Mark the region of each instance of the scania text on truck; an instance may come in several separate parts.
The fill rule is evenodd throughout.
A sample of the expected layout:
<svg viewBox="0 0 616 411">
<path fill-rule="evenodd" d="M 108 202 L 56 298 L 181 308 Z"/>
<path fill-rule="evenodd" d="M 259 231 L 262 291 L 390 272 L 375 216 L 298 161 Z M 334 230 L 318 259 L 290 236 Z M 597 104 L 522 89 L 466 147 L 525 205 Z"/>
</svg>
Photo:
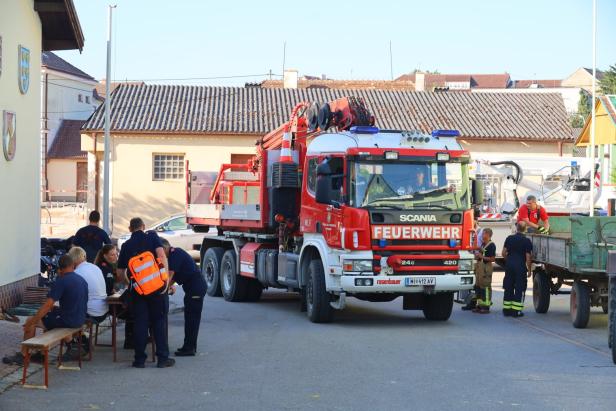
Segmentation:
<svg viewBox="0 0 616 411">
<path fill-rule="evenodd" d="M 422 310 L 428 320 L 445 321 L 451 316 L 454 292 L 471 289 L 474 284 L 473 264 L 474 224 L 473 204 L 481 202 L 481 193 L 468 177 L 469 155 L 455 139 L 460 134 L 454 130 L 435 130 L 429 133 L 415 131 L 379 130 L 361 98 L 347 97 L 323 104 L 303 102 L 295 107 L 289 120 L 258 141 L 256 155 L 245 164 L 223 164 L 207 202 L 199 192 L 201 172 L 187 172 L 187 220 L 198 230 L 218 229 L 218 235 L 206 235 L 201 246 L 203 272 L 210 296 L 223 295 L 227 301 L 257 301 L 265 287 L 281 288 L 300 293 L 303 308 L 312 322 L 332 321 L 334 310 L 344 309 L 348 297 L 377 302 L 391 301 L 402 296 L 404 310 Z"/>
</svg>

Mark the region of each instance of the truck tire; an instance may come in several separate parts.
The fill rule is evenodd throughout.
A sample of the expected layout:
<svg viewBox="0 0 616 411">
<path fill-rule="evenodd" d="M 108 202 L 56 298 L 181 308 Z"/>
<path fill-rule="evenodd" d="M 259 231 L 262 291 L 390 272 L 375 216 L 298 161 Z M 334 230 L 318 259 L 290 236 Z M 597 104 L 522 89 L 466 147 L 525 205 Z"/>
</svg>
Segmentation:
<svg viewBox="0 0 616 411">
<path fill-rule="evenodd" d="M 333 309 L 330 304 L 330 295 L 326 291 L 324 271 L 321 261 L 317 259 L 310 262 L 308 269 L 308 274 L 306 288 L 306 308 L 307 314 L 311 322 L 318 323 L 324 323 L 331 322 L 333 318 Z"/>
<path fill-rule="evenodd" d="M 580 281 L 575 281 L 572 287 L 570 297 L 570 311 L 572 323 L 575 328 L 585 328 L 588 324 L 590 313 L 590 294 L 588 286 L 584 283 Z"/>
<path fill-rule="evenodd" d="M 440 293 L 429 295 L 425 295 L 424 298 L 423 312 L 426 319 L 432 321 L 447 321 L 452 313 L 453 303 L 453 293 L 449 292 L 444 293 Z"/>
<path fill-rule="evenodd" d="M 220 282 L 223 296 L 226 301 L 236 302 L 245 301 L 247 294 L 247 282 L 246 278 L 240 276 L 237 269 L 236 258 L 236 253 L 232 250 L 227 250 L 223 255 L 221 263 L 220 274 Z"/>
<path fill-rule="evenodd" d="M 260 300 L 263 291 L 263 287 L 259 281 L 257 280 L 246 279 L 247 284 L 246 297 L 246 301 L 251 302 L 256 302 Z"/>
<path fill-rule="evenodd" d="M 614 343 L 616 340 L 616 324 L 612 324 L 610 333 L 610 337 L 612 342 L 611 346 L 612 358 L 614 364 L 616 364 L 616 343 Z"/>
<path fill-rule="evenodd" d="M 533 302 L 534 308 L 536 313 L 547 313 L 550 303 L 550 281 L 546 272 L 542 270 L 537 270 L 533 277 Z"/>
<path fill-rule="evenodd" d="M 224 253 L 224 249 L 220 247 L 213 247 L 207 249 L 203 257 L 203 261 L 201 263 L 201 268 L 202 274 L 205 279 L 207 286 L 207 295 L 214 297 L 214 296 L 218 297 L 222 295 L 220 283 L 220 269 L 222 257 Z"/>
</svg>

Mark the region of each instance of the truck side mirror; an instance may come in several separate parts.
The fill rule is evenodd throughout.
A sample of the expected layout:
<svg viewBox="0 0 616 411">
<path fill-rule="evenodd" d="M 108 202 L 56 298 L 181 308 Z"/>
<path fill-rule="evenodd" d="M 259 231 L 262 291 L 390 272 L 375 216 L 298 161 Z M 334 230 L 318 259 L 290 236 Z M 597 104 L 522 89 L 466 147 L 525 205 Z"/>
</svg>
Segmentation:
<svg viewBox="0 0 616 411">
<path fill-rule="evenodd" d="M 472 204 L 480 205 L 483 203 L 484 199 L 484 188 L 483 184 L 479 181 L 473 179 L 471 180 L 472 198 Z"/>
<path fill-rule="evenodd" d="M 331 175 L 319 175 L 317 178 L 316 191 L 315 196 L 317 204 L 318 203 L 329 205 L 331 204 L 330 192 L 331 192 L 330 188 L 332 183 Z"/>
<path fill-rule="evenodd" d="M 340 208 L 340 203 L 332 199 L 332 192 L 334 175 L 333 174 L 327 158 L 326 157 L 317 167 L 317 178 L 315 198 L 317 202 L 321 204 L 332 205 L 337 208 Z"/>
</svg>

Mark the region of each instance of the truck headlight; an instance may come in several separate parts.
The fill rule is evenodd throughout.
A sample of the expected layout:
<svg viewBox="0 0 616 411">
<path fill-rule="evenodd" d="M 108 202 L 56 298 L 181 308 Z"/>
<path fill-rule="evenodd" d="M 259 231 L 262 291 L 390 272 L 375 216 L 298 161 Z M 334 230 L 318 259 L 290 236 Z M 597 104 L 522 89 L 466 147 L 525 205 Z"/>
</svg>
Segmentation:
<svg viewBox="0 0 616 411">
<path fill-rule="evenodd" d="M 475 260 L 469 259 L 460 259 L 459 262 L 459 271 L 472 271 L 473 269 L 473 261 Z"/>
<path fill-rule="evenodd" d="M 343 271 L 367 272 L 372 272 L 373 270 L 372 260 L 343 260 Z"/>
</svg>

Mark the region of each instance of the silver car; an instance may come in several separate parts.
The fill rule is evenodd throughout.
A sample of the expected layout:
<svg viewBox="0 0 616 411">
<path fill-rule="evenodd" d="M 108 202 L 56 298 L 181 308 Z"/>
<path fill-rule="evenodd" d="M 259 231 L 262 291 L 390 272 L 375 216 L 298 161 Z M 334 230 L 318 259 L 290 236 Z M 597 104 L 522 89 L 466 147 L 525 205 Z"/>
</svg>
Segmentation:
<svg viewBox="0 0 616 411">
<path fill-rule="evenodd" d="M 146 231 L 156 231 L 159 236 L 168 240 L 171 246 L 182 248 L 192 256 L 197 262 L 200 258 L 200 252 L 199 248 L 206 233 L 198 233 L 194 231 L 191 225 L 186 222 L 186 215 L 180 214 L 168 217 L 156 223 L 152 226 L 146 229 Z M 130 234 L 125 234 L 118 238 L 117 246 L 120 249 L 123 243 L 130 238 Z"/>
</svg>

